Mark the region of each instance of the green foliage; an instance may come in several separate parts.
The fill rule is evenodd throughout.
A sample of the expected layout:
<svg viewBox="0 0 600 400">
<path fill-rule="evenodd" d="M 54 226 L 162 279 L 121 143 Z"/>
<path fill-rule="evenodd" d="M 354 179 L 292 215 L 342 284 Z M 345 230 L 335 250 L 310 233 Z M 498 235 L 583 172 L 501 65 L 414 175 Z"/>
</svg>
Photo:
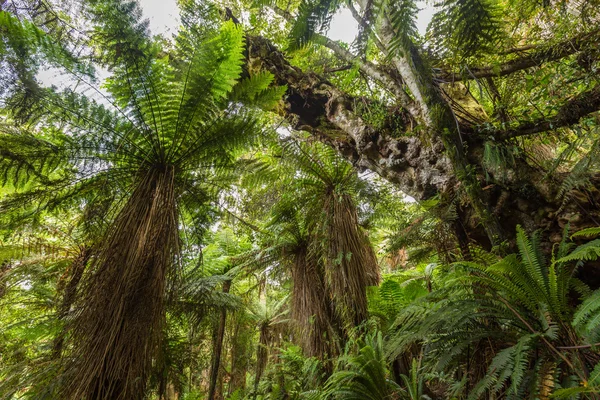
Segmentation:
<svg viewBox="0 0 600 400">
<path fill-rule="evenodd" d="M 461 197 L 463 189 L 440 156 L 424 170 L 413 164 L 399 173 L 414 172 L 415 181 L 401 183 L 427 200 L 407 204 L 403 194 L 354 167 L 370 162 L 363 139 L 378 144 L 392 137 L 397 145 L 369 150 L 402 152 L 403 140 L 414 140 L 422 158 L 438 152 L 436 133 L 420 120 L 420 99 L 412 86 L 444 92 L 444 79 L 462 74 L 465 94 L 486 109 L 479 114 L 493 134 L 489 136 L 459 112 L 455 113 L 462 146 L 469 152 L 469 172 L 488 181 L 484 197 L 496 200 L 499 219 L 508 206 L 519 210 L 530 186 L 513 181 L 521 166 L 544 181 L 534 182 L 546 204 L 527 223 L 555 226 L 584 199 L 583 210 L 595 219 L 598 142 L 595 116 L 581 119 L 578 126 L 509 141 L 491 140 L 514 125 L 562 113 L 564 102 L 597 85 L 595 38 L 572 57 L 553 61 L 555 43 L 594 28 L 598 13 L 590 2 L 573 5 L 461 0 L 441 1 L 426 38 L 418 35 L 416 1 L 369 0 L 359 4 L 331 0 L 271 1 L 221 4 L 181 0 L 181 26 L 174 38 L 153 37 L 136 1 L 90 0 L 71 2 L 13 0 L 0 6 L 0 311 L 0 398 L 63 398 L 65 386 L 126 370 L 125 387 L 142 384 L 121 397 L 201 399 L 207 397 L 206 373 L 215 358 L 215 326 L 224 328 L 217 387 L 226 399 L 258 399 L 595 398 L 599 392 L 600 294 L 581 281 L 580 271 L 600 257 L 600 244 L 598 227 L 583 229 L 551 247 L 546 238 L 517 228 L 513 254 L 501 258 L 479 247 L 469 204 Z M 318 108 L 309 96 L 302 110 L 331 118 L 338 104 L 355 113 L 371 129 L 368 136 L 353 138 L 318 118 L 311 136 L 270 128 L 295 105 L 298 95 L 318 95 Z M 358 37 L 341 61 L 328 49 L 308 45 L 327 31 L 335 13 L 352 6 L 360 19 Z M 251 54 L 251 35 L 262 35 L 294 50 L 291 69 L 267 71 Z M 541 55 L 534 68 L 500 77 L 470 79 L 531 56 Z M 35 75 L 48 66 L 71 78 L 66 89 L 41 87 Z M 404 98 L 367 69 L 374 68 L 398 84 Z M 97 87 L 92 67 L 105 68 L 111 75 Z M 93 248 L 76 280 L 76 255 Z M 456 111 L 462 107 L 454 92 L 442 98 Z M 420 187 L 424 172 L 434 175 L 435 187 Z M 256 5 L 282 8 L 255 16 Z M 366 152 L 358 159 L 346 151 L 355 145 Z M 372 169 L 396 173 L 395 166 L 382 163 Z M 552 202 L 563 204 L 555 214 L 547 214 Z M 122 347 L 103 348 L 107 337 Z M 282 24 L 281 14 L 298 17 Z M 290 87 L 274 85 L 289 78 Z M 70 397 L 95 397 L 81 392 Z M 438 183 L 448 188 L 436 194 Z M 261 110 L 277 110 L 278 117 Z"/>
<path fill-rule="evenodd" d="M 462 58 L 471 56 L 481 52 L 490 51 L 498 42 L 502 35 L 501 24 L 501 17 L 502 13 L 500 3 L 494 0 L 446 0 L 439 5 L 440 9 L 434 16 L 430 24 L 430 35 L 441 39 L 437 44 L 439 51 L 450 51 Z"/>
<path fill-rule="evenodd" d="M 376 333 L 367 337 L 356 355 L 350 355 L 347 360 L 346 365 L 338 370 L 328 379 L 320 398 L 325 399 L 360 399 L 381 400 L 390 398 L 393 394 L 401 391 L 400 386 L 389 378 L 389 372 L 387 371 L 385 355 L 383 349 L 383 340 L 380 333 Z"/>
<path fill-rule="evenodd" d="M 411 367 L 408 376 L 403 374 L 400 376 L 403 382 L 404 382 L 405 392 L 402 392 L 401 397 L 410 400 L 428 400 L 431 398 L 424 394 L 424 376 L 420 372 L 420 367 L 419 363 L 416 359 L 412 359 L 411 363 Z"/>
<path fill-rule="evenodd" d="M 571 261 L 580 259 L 577 248 L 567 256 L 570 247 L 566 241 L 569 232 L 549 264 L 540 250 L 539 235 L 529 236 L 519 227 L 516 235 L 519 254 L 510 255 L 489 266 L 465 262 L 456 263 L 440 289 L 401 310 L 388 346 L 392 359 L 416 343 L 422 343 L 426 350 L 425 359 L 438 369 L 447 371 L 461 365 L 460 358 L 471 348 L 487 348 L 495 353 L 487 368 L 487 373 L 476 384 L 470 394 L 470 398 L 479 398 L 504 391 L 515 399 L 547 392 L 558 386 L 556 368 L 571 374 L 578 374 L 577 359 L 560 355 L 556 347 L 580 345 L 579 340 L 589 334 L 597 335 L 598 325 L 595 320 L 597 296 L 588 297 L 576 312 L 573 307 L 570 298 L 572 291 L 581 287 L 581 283 L 573 276 L 576 268 Z M 577 329 L 578 338 L 570 326 L 571 320 Z M 495 343 L 512 343 L 497 349 Z"/>
<path fill-rule="evenodd" d="M 578 308 L 573 319 L 573 325 L 579 334 L 588 341 L 588 343 L 596 345 L 600 342 L 600 291 L 597 290 L 584 301 Z"/>
<path fill-rule="evenodd" d="M 302 0 L 298 8 L 298 14 L 290 32 L 291 48 L 300 48 L 306 45 L 312 40 L 315 33 L 322 32 L 327 29 L 333 16 L 343 3 L 338 0 Z"/>
<path fill-rule="evenodd" d="M 559 262 L 582 261 L 589 261 L 598 259 L 600 256 L 600 239 L 594 240 L 579 246 L 569 254 L 563 257 L 558 260 Z M 584 235 L 589 235 L 594 234 L 593 231 L 587 231 Z"/>
<path fill-rule="evenodd" d="M 600 235 L 600 227 L 592 227 L 590 228 L 583 229 L 581 230 L 576 232 L 571 236 L 574 237 L 595 237 Z"/>
<path fill-rule="evenodd" d="M 405 55 L 409 54 L 415 39 L 418 35 L 416 25 L 418 9 L 416 2 L 412 0 L 390 1 L 392 0 L 380 0 L 383 4 L 381 7 L 384 13 L 383 18 L 387 15 L 395 32 L 395 36 L 390 43 L 390 52 L 398 52 Z"/>
<path fill-rule="evenodd" d="M 502 181 L 508 179 L 507 170 L 515 167 L 515 160 L 513 155 L 511 149 L 504 145 L 489 141 L 484 143 L 483 164 L 486 170 L 486 172 L 493 175 L 496 181 Z"/>
<path fill-rule="evenodd" d="M 427 285 L 431 285 L 431 264 L 426 267 L 395 274 L 389 276 L 385 276 L 379 286 L 370 287 L 368 292 L 369 308 L 369 316 L 378 318 L 381 324 L 381 328 L 385 333 L 388 327 L 393 323 L 396 317 L 402 310 L 402 309 L 418 299 L 428 294 Z"/>
<path fill-rule="evenodd" d="M 575 158 L 577 160 L 572 166 L 568 174 L 561 183 L 557 197 L 562 200 L 562 205 L 564 206 L 573 199 L 575 191 L 594 191 L 594 183 L 592 178 L 597 171 L 600 170 L 600 140 L 597 139 L 597 128 L 591 127 L 587 127 L 581 137 L 574 141 L 576 148 L 572 151 L 583 152 L 579 157 Z M 567 156 L 558 158 L 556 162 L 558 165 L 571 155 L 566 149 Z M 578 132 L 583 129 L 577 129 Z"/>
<path fill-rule="evenodd" d="M 93 77 L 93 67 L 76 56 L 67 48 L 68 44 L 63 41 L 56 40 L 62 30 L 52 26 L 51 18 L 43 22 L 24 18 L 17 13 L 28 12 L 29 4 L 24 5 L 19 2 L 14 2 L 6 7 L 7 11 L 0 9 L 0 30 L 2 37 L 0 44 L 0 65 L 4 66 L 0 77 L 0 95 L 6 109 L 10 110 L 15 121 L 19 123 L 24 123 L 40 116 L 40 101 L 44 96 L 44 91 L 39 85 L 35 76 L 42 65 L 46 67 L 55 67 L 59 66 L 79 76 Z M 41 3 L 38 8 L 36 15 L 43 19 L 46 13 L 52 13 L 47 4 Z"/>
</svg>

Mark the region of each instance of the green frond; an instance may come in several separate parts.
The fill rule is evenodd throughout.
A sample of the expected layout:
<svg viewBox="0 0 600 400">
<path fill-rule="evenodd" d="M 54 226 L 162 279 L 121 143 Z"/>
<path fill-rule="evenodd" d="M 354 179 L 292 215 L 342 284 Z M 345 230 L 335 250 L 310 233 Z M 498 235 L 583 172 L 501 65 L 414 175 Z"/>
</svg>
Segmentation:
<svg viewBox="0 0 600 400">
<path fill-rule="evenodd" d="M 386 363 L 383 350 L 383 343 L 381 333 L 376 333 L 368 336 L 356 355 L 352 355 L 348 360 L 348 370 L 341 370 L 334 373 L 328 380 L 324 389 L 323 399 L 327 399 L 331 398 L 382 400 L 387 399 L 395 393 L 402 391 L 397 383 L 388 378 L 389 374 L 386 367 Z"/>
<path fill-rule="evenodd" d="M 588 151 L 582 156 L 578 160 L 573 166 L 561 184 L 557 195 L 558 199 L 562 200 L 562 206 L 565 206 L 571 200 L 573 192 L 580 190 L 584 191 L 589 189 L 593 190 L 594 186 L 591 177 L 600 170 L 600 140 L 596 139 L 595 131 L 590 128 L 589 135 L 594 139 Z M 582 140 L 587 138 L 584 136 Z"/>
<path fill-rule="evenodd" d="M 471 56 L 478 53 L 488 51 L 493 48 L 502 35 L 501 26 L 501 11 L 500 4 L 495 0 L 445 0 L 440 5 L 440 10 L 434 15 L 429 27 L 430 33 L 433 37 L 443 38 L 438 48 L 443 52 L 449 51 L 458 55 L 462 58 Z"/>
<path fill-rule="evenodd" d="M 600 236 L 600 227 L 593 227 L 589 228 L 586 228 L 573 233 L 572 238 L 580 237 L 589 238 Z"/>
<path fill-rule="evenodd" d="M 19 124 L 35 121 L 44 113 L 41 108 L 44 91 L 37 80 L 36 75 L 42 65 L 49 67 L 58 67 L 62 71 L 90 78 L 93 76 L 93 66 L 73 55 L 80 51 L 80 43 L 73 46 L 57 39 L 65 32 L 63 28 L 55 26 L 49 27 L 47 23 L 43 22 L 43 15 L 48 9 L 48 5 L 44 2 L 38 6 L 35 15 L 40 17 L 31 19 L 19 14 L 27 9 L 27 7 L 20 8 L 5 7 L 13 10 L 17 15 L 5 10 L 0 11 L 0 30 L 2 34 L 2 40 L 0 44 L 0 60 L 3 66 L 1 77 L 0 93 L 5 109 L 10 111 L 14 120 Z"/>
<path fill-rule="evenodd" d="M 600 340 L 600 291 L 596 290 L 593 294 L 586 299 L 577 309 L 574 315 L 572 324 L 581 335 L 587 338 L 591 343 Z"/>
<path fill-rule="evenodd" d="M 600 256 L 600 239 L 596 239 L 594 240 L 579 246 L 569 254 L 557 260 L 560 263 L 564 263 L 574 261 L 592 261 L 598 259 Z"/>
<path fill-rule="evenodd" d="M 596 394 L 600 393 L 600 363 L 598 363 L 590 373 L 589 379 L 580 386 L 576 386 L 568 388 L 562 388 L 557 390 L 552 394 L 551 398 L 563 399 L 567 399 L 580 398 L 579 395 L 587 393 L 592 394 Z"/>
<path fill-rule="evenodd" d="M 545 263 L 540 257 L 541 252 L 536 244 L 537 240 L 535 235 L 530 240 L 524 230 L 519 226 L 517 226 L 517 244 L 522 261 L 529 275 L 534 278 L 536 283 L 541 286 L 547 286 L 548 279 L 542 268 Z"/>
<path fill-rule="evenodd" d="M 412 40 L 418 36 L 417 31 L 416 24 L 418 8 L 414 0 L 401 0 L 397 1 L 391 0 L 380 0 L 384 2 L 385 18 L 389 18 L 395 33 L 394 37 L 390 43 L 390 52 L 394 53 L 397 52 L 407 55 L 413 45 Z"/>
<path fill-rule="evenodd" d="M 298 14 L 292 26 L 289 36 L 291 49 L 296 49 L 304 47 L 308 45 L 312 39 L 315 33 L 320 33 L 327 29 L 335 12 L 339 9 L 343 2 L 339 0 L 302 0 L 298 9 Z"/>
<path fill-rule="evenodd" d="M 494 358 L 489 366 L 487 375 L 474 387 L 469 399 L 478 399 L 488 391 L 494 395 L 504 388 L 506 381 L 510 382 L 509 393 L 516 394 L 519 390 L 524 378 L 525 372 L 527 370 L 530 354 L 533 350 L 532 345 L 537 336 L 535 335 L 523 335 L 516 344 L 499 352 Z"/>
<path fill-rule="evenodd" d="M 248 106 L 255 106 L 267 110 L 274 108 L 279 102 L 288 88 L 285 86 L 274 86 L 270 87 L 273 81 L 274 77 L 270 72 L 262 71 L 242 80 L 233 88 L 232 97 L 232 101 L 239 101 Z"/>
<path fill-rule="evenodd" d="M 152 57 L 158 49 L 154 47 L 150 37 L 147 20 L 142 19 L 142 10 L 139 4 L 134 1 L 108 0 L 91 0 L 86 5 L 91 18 L 100 23 L 95 23 L 91 31 L 92 43 L 96 49 L 98 61 L 110 68 L 119 67 L 125 67 L 131 70 L 143 68 Z"/>
<path fill-rule="evenodd" d="M 507 179 L 507 171 L 515 166 L 515 159 L 512 150 L 502 143 L 498 143 L 494 141 L 487 141 L 484 143 L 483 162 L 483 166 L 485 167 L 487 174 L 492 174 L 495 180 L 503 181 Z"/>
</svg>

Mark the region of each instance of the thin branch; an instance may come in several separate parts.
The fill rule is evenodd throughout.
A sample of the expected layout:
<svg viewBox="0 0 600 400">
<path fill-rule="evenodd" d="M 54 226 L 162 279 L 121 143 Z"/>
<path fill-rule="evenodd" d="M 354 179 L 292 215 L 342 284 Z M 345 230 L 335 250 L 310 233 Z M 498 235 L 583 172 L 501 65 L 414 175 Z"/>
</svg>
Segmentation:
<svg viewBox="0 0 600 400">
<path fill-rule="evenodd" d="M 347 62 L 356 64 L 363 73 L 375 80 L 381 83 L 383 87 L 392 91 L 397 97 L 401 105 L 414 116 L 418 118 L 418 107 L 404 90 L 402 85 L 379 68 L 374 64 L 366 60 L 360 59 L 336 42 L 323 35 L 315 33 L 314 36 L 316 42 L 332 50 L 338 57 Z"/>
<path fill-rule="evenodd" d="M 600 85 L 598 85 L 590 90 L 582 93 L 570 100 L 566 102 L 552 118 L 542 118 L 527 122 L 510 129 L 490 134 L 486 133 L 484 134 L 494 136 L 496 140 L 504 140 L 512 138 L 540 133 L 572 125 L 578 123 L 580 119 L 590 114 L 600 110 Z"/>
<path fill-rule="evenodd" d="M 347 5 L 353 17 L 366 32 L 372 31 L 370 26 L 367 21 L 363 18 L 358 10 L 354 6 L 351 1 Z M 388 55 L 387 50 L 383 44 L 378 37 L 376 37 L 374 31 L 373 33 L 373 40 L 377 47 L 383 54 Z"/>
<path fill-rule="evenodd" d="M 582 349 L 586 349 L 600 346 L 600 343 L 595 343 L 593 344 L 582 345 L 572 346 L 557 346 L 557 349 L 564 350 L 568 350 L 575 349 L 573 350 Z"/>
<path fill-rule="evenodd" d="M 345 71 L 351 69 L 352 69 L 353 65 L 349 64 L 338 67 L 330 68 L 331 67 L 326 67 L 324 68 L 324 72 L 325 74 L 329 74 L 338 72 Z"/>
<path fill-rule="evenodd" d="M 456 72 L 442 72 L 438 78 L 448 81 L 455 81 L 476 79 L 490 77 L 497 77 L 509 75 L 513 73 L 540 65 L 544 63 L 559 60 L 584 50 L 591 44 L 595 44 L 599 39 L 600 28 L 592 31 L 558 43 L 551 47 L 542 49 L 525 56 L 519 57 L 499 65 L 493 65 L 478 67 L 469 67 L 470 74 L 463 74 Z"/>
</svg>

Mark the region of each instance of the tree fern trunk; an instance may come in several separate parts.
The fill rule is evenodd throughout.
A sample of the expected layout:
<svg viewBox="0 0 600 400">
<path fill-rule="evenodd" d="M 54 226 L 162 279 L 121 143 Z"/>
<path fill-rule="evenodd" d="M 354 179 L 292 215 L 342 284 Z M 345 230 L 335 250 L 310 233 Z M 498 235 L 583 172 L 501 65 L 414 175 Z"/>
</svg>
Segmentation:
<svg viewBox="0 0 600 400">
<path fill-rule="evenodd" d="M 77 292 L 77 288 L 82 277 L 86 266 L 92 254 L 92 250 L 84 246 L 77 257 L 72 263 L 70 269 L 70 273 L 71 277 L 67 285 L 64 289 L 62 300 L 57 312 L 57 319 L 63 321 L 68 314 L 75 300 Z M 52 358 L 60 358 L 64 343 L 65 329 L 54 339 L 52 353 Z"/>
<path fill-rule="evenodd" d="M 146 394 L 146 383 L 159 350 L 163 334 L 166 279 L 178 251 L 178 232 L 176 194 L 174 187 L 174 168 L 151 168 L 143 173 L 130 197 L 112 225 L 96 257 L 90 267 L 91 273 L 82 287 L 82 298 L 81 309 L 74 322 L 74 353 L 68 357 L 73 360 L 67 367 L 68 380 L 63 390 L 63 398 L 78 400 L 84 398 L 88 400 L 142 400 Z"/>
</svg>

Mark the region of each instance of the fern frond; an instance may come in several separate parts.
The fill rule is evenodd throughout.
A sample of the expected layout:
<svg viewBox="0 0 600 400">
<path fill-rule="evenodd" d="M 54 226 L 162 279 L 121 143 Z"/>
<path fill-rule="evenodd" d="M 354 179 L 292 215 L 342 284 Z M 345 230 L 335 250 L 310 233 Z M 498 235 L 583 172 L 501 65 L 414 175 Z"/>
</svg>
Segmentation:
<svg viewBox="0 0 600 400">
<path fill-rule="evenodd" d="M 407 55 L 413 45 L 412 40 L 417 37 L 416 18 L 417 18 L 418 8 L 414 0 L 402 0 L 398 1 L 388 0 L 384 0 L 385 18 L 389 18 L 395 33 L 394 37 L 390 43 L 390 52 L 399 52 Z"/>
<path fill-rule="evenodd" d="M 500 4 L 494 0 L 445 0 L 440 4 L 441 10 L 434 15 L 429 28 L 432 33 L 433 37 L 444 37 L 440 47 L 442 51 L 450 51 L 458 55 L 462 58 L 470 56 L 493 49 L 501 36 L 501 13 Z"/>
<path fill-rule="evenodd" d="M 321 33 L 328 28 L 334 14 L 343 3 L 341 0 L 302 0 L 298 9 L 298 14 L 292 26 L 289 36 L 291 49 L 297 49 L 302 48 L 308 45 L 312 39 L 315 33 Z"/>
<path fill-rule="evenodd" d="M 600 236 L 600 227 L 589 227 L 591 228 L 586 228 L 573 233 L 572 238 L 580 237 L 589 238 Z"/>
<path fill-rule="evenodd" d="M 582 303 L 578 308 L 574 316 L 572 324 L 581 335 L 588 338 L 591 341 L 595 341 L 600 338 L 600 292 L 598 289 Z"/>
<path fill-rule="evenodd" d="M 600 239 L 594 240 L 579 246 L 569 254 L 557 260 L 557 262 L 564 263 L 574 261 L 592 261 L 598 259 L 600 256 Z"/>
</svg>

